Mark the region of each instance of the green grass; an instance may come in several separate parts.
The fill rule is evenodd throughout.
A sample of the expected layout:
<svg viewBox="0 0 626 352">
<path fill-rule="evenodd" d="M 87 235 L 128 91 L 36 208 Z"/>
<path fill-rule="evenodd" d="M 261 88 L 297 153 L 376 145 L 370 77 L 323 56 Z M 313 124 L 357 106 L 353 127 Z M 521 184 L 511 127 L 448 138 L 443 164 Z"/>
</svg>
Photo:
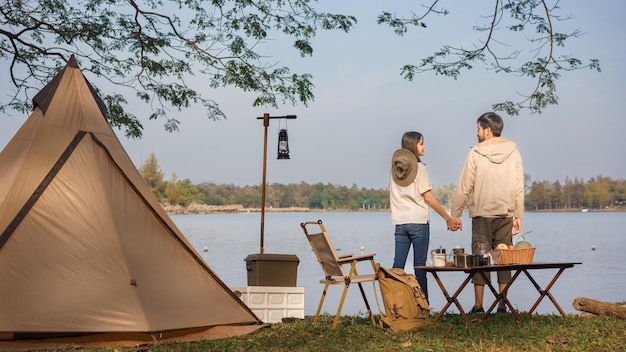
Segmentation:
<svg viewBox="0 0 626 352">
<path fill-rule="evenodd" d="M 81 351 L 118 351 L 122 352 L 145 351 L 294 351 L 475 351 L 500 351 L 504 352 L 521 351 L 626 351 L 626 320 L 612 317 L 583 316 L 537 315 L 530 316 L 526 313 L 520 313 L 522 322 L 517 322 L 511 314 L 494 314 L 482 323 L 467 323 L 457 314 L 447 314 L 438 322 L 434 324 L 432 316 L 428 318 L 426 328 L 422 331 L 413 333 L 395 334 L 373 326 L 368 318 L 362 315 L 342 317 L 336 330 L 331 330 L 332 317 L 323 315 L 316 325 L 312 325 L 312 317 L 307 317 L 303 320 L 295 319 L 291 322 L 274 324 L 253 334 L 227 339 L 189 343 L 172 343 L 134 348 L 85 349 Z"/>
</svg>

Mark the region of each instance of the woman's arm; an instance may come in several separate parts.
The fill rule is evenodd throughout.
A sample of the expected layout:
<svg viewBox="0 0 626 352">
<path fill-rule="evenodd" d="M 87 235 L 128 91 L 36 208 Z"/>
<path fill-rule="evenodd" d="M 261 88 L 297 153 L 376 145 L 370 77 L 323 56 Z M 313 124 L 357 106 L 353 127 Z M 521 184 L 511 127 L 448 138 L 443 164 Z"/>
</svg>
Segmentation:
<svg viewBox="0 0 626 352">
<path fill-rule="evenodd" d="M 454 230 L 462 229 L 462 224 L 459 218 L 454 218 L 449 215 L 443 208 L 432 194 L 430 190 L 422 194 L 422 195 L 427 204 L 434 210 L 446 221 L 447 227 L 450 230 Z"/>
</svg>

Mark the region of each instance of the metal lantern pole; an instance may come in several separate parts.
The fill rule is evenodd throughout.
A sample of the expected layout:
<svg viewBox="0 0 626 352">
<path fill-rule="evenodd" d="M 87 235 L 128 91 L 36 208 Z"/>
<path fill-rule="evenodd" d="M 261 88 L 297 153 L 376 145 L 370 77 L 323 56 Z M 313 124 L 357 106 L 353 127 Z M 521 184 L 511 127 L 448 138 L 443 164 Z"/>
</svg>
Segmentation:
<svg viewBox="0 0 626 352">
<path fill-rule="evenodd" d="M 264 139 L 263 162 L 262 185 L 262 203 L 261 216 L 260 239 L 260 254 L 264 254 L 264 229 L 265 207 L 266 183 L 266 172 L 267 150 L 267 137 L 269 122 L 269 114 L 265 113 L 263 117 L 264 133 Z"/>
<path fill-rule="evenodd" d="M 262 186 L 262 203 L 261 216 L 260 239 L 260 254 L 264 254 L 264 231 L 265 209 L 266 180 L 267 149 L 267 136 L 269 124 L 269 119 L 294 119 L 298 116 L 294 115 L 278 116 L 270 116 L 267 112 L 261 117 L 257 117 L 257 119 L 262 119 L 264 128 L 264 138 L 263 161 Z"/>
</svg>

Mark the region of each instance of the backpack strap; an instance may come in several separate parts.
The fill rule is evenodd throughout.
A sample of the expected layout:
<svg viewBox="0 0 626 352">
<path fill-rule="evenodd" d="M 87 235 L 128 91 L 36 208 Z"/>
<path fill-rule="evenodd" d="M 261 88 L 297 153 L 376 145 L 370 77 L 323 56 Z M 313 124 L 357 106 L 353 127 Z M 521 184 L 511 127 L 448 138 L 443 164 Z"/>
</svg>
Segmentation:
<svg viewBox="0 0 626 352">
<path fill-rule="evenodd" d="M 380 318 L 379 321 L 379 328 L 384 329 L 383 323 L 383 319 L 386 318 L 381 307 L 378 297 L 377 292 L 375 286 L 374 288 L 374 292 L 375 298 L 379 313 Z M 375 266 L 375 274 L 377 278 L 378 279 L 379 277 L 379 272 L 385 269 L 380 266 L 380 263 L 376 263 Z M 380 282 L 379 284 L 379 289 L 380 287 Z M 374 286 L 374 281 L 373 284 Z"/>
</svg>

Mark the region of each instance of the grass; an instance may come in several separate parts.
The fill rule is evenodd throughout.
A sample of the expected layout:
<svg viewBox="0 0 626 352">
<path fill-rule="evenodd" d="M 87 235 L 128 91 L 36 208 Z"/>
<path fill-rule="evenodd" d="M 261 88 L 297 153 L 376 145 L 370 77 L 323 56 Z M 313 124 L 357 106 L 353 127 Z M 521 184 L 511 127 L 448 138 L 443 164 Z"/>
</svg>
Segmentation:
<svg viewBox="0 0 626 352">
<path fill-rule="evenodd" d="M 585 316 L 573 315 L 566 317 L 558 315 L 530 315 L 521 312 L 521 322 L 517 322 L 511 314 L 496 314 L 481 323 L 467 323 L 457 314 L 447 314 L 438 322 L 434 324 L 432 316 L 428 318 L 426 328 L 422 331 L 413 333 L 395 334 L 373 326 L 368 318 L 362 315 L 342 317 L 336 330 L 331 330 L 332 317 L 327 315 L 321 317 L 317 325 L 312 325 L 312 317 L 307 316 L 304 320 L 294 319 L 289 322 L 272 325 L 253 334 L 227 339 L 189 343 L 172 343 L 134 348 L 86 349 L 81 351 L 110 351 L 129 352 L 148 351 L 152 352 L 163 351 L 309 351 L 484 351 L 512 352 L 517 351 L 626 351 L 626 320 L 613 317 Z"/>
</svg>

